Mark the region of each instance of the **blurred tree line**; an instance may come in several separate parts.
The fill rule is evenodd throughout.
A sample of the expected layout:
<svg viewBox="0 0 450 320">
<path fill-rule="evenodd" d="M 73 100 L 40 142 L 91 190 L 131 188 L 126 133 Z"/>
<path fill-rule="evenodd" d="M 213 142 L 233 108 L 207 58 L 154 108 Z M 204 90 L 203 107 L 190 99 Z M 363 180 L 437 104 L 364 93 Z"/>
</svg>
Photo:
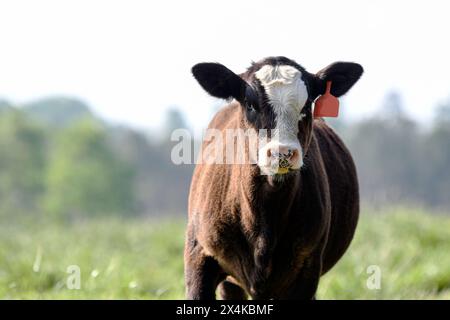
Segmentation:
<svg viewBox="0 0 450 320">
<path fill-rule="evenodd" d="M 362 200 L 373 205 L 382 205 L 388 203 L 406 203 L 410 205 L 420 205 L 440 209 L 450 209 L 450 203 L 450 102 L 437 107 L 434 119 L 429 123 L 420 125 L 408 116 L 399 94 L 394 91 L 386 95 L 385 101 L 377 114 L 358 122 L 339 124 L 337 128 L 351 151 L 356 163 L 359 178 Z"/>
<path fill-rule="evenodd" d="M 125 215 L 178 214 L 185 211 L 192 168 L 172 165 L 170 158 L 171 147 L 167 131 L 158 139 L 152 139 L 145 134 L 129 128 L 110 125 L 94 115 L 85 104 L 79 101 L 63 97 L 54 97 L 18 107 L 11 105 L 5 101 L 0 101 L 0 216 L 43 215 L 51 218 L 72 219 L 105 215 Z M 168 115 L 167 128 L 184 125 L 181 114 L 173 108 Z"/>
<path fill-rule="evenodd" d="M 175 166 L 170 159 L 171 149 L 174 143 L 169 138 L 173 129 L 187 126 L 182 113 L 175 108 L 168 110 L 166 123 L 157 138 L 130 128 L 108 124 L 92 113 L 86 105 L 77 100 L 64 97 L 53 97 L 18 107 L 0 100 L 0 216 L 31 215 L 46 215 L 54 218 L 69 219 L 115 214 L 132 216 L 149 215 L 185 214 L 189 186 L 193 165 Z M 405 203 L 430 206 L 436 208 L 450 208 L 450 102 L 437 108 L 435 119 L 427 126 L 420 125 L 407 116 L 399 94 L 390 93 L 378 114 L 357 122 L 347 122 L 341 119 L 330 121 L 346 142 L 356 161 L 360 183 L 362 200 L 373 205 L 382 205 L 388 203 Z"/>
</svg>

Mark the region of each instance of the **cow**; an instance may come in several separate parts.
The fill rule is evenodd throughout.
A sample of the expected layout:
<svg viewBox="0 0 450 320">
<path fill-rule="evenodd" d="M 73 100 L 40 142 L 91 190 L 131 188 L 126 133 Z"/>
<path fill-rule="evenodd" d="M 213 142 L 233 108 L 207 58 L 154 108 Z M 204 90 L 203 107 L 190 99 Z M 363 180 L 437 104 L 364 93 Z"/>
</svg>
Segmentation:
<svg viewBox="0 0 450 320">
<path fill-rule="evenodd" d="M 320 277 L 332 268 L 344 254 L 353 239 L 359 215 L 359 190 L 356 170 L 351 154 L 337 134 L 324 120 L 313 116 L 314 100 L 324 93 L 327 83 L 331 81 L 331 94 L 337 97 L 344 95 L 358 80 L 363 72 L 362 66 L 352 62 L 335 62 L 313 75 L 293 60 L 283 57 L 268 57 L 252 64 L 244 73 L 237 74 L 220 63 L 199 63 L 192 67 L 193 76 L 210 96 L 228 100 L 229 104 L 220 109 L 207 127 L 218 131 L 246 129 L 274 131 L 276 135 L 267 132 L 265 144 L 258 147 L 258 160 L 250 163 L 197 163 L 193 175 L 190 189 L 184 255 L 186 299 L 215 300 L 217 290 L 222 299 L 315 299 Z M 204 139 L 203 149 L 212 142 Z"/>
</svg>

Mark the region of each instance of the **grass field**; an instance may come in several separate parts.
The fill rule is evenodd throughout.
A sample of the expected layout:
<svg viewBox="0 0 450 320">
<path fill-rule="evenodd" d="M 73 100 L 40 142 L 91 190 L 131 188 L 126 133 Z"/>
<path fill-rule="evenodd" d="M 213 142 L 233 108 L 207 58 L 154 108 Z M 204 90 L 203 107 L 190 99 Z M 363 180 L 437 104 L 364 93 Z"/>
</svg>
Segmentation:
<svg viewBox="0 0 450 320">
<path fill-rule="evenodd" d="M 122 221 L 112 220 L 79 222 L 71 225 L 35 223 L 3 223 L 0 227 L 0 299 L 11 299 L 182 299 L 184 295 L 183 276 L 183 258 L 184 220 L 167 219 L 163 221 L 141 220 Z M 338 265 L 320 280 L 318 299 L 450 299 L 450 216 L 426 215 L 422 210 L 389 209 L 381 213 L 363 212 L 354 242 Z M 366 282 L 370 276 L 366 269 L 371 265 L 379 266 L 381 273 L 381 289 L 367 289 Z M 80 271 L 80 289 L 67 289 L 67 283 L 73 276 L 66 271 L 76 265 Z"/>
</svg>

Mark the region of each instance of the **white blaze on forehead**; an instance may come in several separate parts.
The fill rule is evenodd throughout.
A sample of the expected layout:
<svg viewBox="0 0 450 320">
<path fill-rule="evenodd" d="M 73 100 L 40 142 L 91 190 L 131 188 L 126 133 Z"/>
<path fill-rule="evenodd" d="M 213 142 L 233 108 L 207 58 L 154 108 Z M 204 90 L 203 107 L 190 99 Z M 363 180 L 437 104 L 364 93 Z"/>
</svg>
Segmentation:
<svg viewBox="0 0 450 320">
<path fill-rule="evenodd" d="M 294 163 L 292 163 L 292 168 L 297 169 L 301 167 L 303 154 L 301 146 L 298 139 L 298 123 L 302 117 L 301 112 L 308 98 L 307 88 L 302 78 L 302 73 L 296 68 L 291 66 L 285 65 L 274 66 L 270 65 L 265 65 L 255 73 L 255 77 L 260 81 L 265 91 L 271 106 L 276 117 L 275 122 L 275 132 L 269 143 L 260 145 L 258 152 L 258 164 L 263 174 L 272 174 L 278 170 L 278 160 L 275 160 L 275 169 L 271 163 L 272 159 L 268 155 L 268 149 L 272 153 L 282 146 L 297 151 L 299 155 Z"/>
<path fill-rule="evenodd" d="M 261 83 L 264 88 L 270 103 L 276 116 L 276 129 L 278 129 L 280 140 L 289 140 L 285 142 L 292 142 L 297 141 L 298 127 L 298 123 L 301 119 L 301 112 L 307 100 L 308 96 L 307 88 L 303 80 L 301 71 L 294 67 L 287 65 L 279 65 L 275 66 L 269 65 L 265 65 L 256 72 L 255 76 Z"/>
</svg>

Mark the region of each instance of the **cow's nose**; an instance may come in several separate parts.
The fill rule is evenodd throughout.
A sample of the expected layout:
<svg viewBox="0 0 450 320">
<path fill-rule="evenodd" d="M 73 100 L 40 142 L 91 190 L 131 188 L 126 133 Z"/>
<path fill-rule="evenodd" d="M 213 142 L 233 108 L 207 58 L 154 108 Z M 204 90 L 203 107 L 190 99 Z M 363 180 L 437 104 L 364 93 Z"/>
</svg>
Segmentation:
<svg viewBox="0 0 450 320">
<path fill-rule="evenodd" d="M 267 151 L 267 155 L 271 162 L 276 161 L 278 162 L 278 167 L 281 169 L 288 169 L 292 167 L 298 161 L 299 153 L 298 149 L 289 146 L 281 145 L 280 145 L 269 148 Z"/>
</svg>

